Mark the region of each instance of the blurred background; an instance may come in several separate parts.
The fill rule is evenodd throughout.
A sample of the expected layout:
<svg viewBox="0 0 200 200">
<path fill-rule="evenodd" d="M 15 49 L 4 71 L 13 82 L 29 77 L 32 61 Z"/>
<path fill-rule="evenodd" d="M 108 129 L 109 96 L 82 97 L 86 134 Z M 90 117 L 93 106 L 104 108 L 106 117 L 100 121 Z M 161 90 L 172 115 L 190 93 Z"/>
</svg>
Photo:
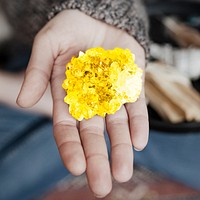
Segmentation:
<svg viewBox="0 0 200 200">
<path fill-rule="evenodd" d="M 6 173 L 10 172 L 8 178 L 13 176 L 13 180 L 0 185 L 0 199 L 5 200 L 1 192 L 5 189 L 16 190 L 17 199 L 71 200 L 82 199 L 94 199 L 88 188 L 85 176 L 77 177 L 65 177 L 66 172 L 61 162 L 53 140 L 51 122 L 51 110 L 52 104 L 49 91 L 39 104 L 32 109 L 24 111 L 16 107 L 15 101 L 23 79 L 23 74 L 29 59 L 31 47 L 20 42 L 15 36 L 3 12 L 0 7 L 0 136 L 0 179 L 7 177 Z M 163 1 L 155 0 L 145 0 L 145 4 L 149 18 L 150 30 L 150 48 L 151 52 L 150 61 L 147 67 L 145 88 L 148 105 L 151 135 L 156 134 L 164 135 L 163 137 L 177 138 L 177 141 L 187 135 L 199 139 L 200 131 L 200 1 L 196 0 L 167 0 Z M 200 190 L 192 184 L 197 178 L 196 182 L 200 183 L 199 176 L 194 176 L 187 180 L 169 173 L 164 173 L 168 170 L 155 169 L 152 165 L 145 164 L 136 154 L 136 163 L 134 176 L 128 183 L 122 184 L 114 183 L 114 188 L 111 194 L 104 199 L 148 200 L 165 199 L 170 200 L 185 199 L 200 199 Z M 16 153 L 19 159 L 23 160 L 24 166 L 22 173 L 16 176 L 16 172 L 11 165 L 17 161 L 13 159 Z M 39 127 L 36 135 L 47 126 L 47 134 L 42 135 L 42 141 L 46 144 L 42 147 L 35 137 L 34 133 L 35 127 Z M 27 184 L 25 188 L 16 188 L 16 183 L 23 176 L 23 172 L 28 175 L 26 180 Z M 25 158 L 33 155 L 29 152 L 33 148 L 39 157 L 34 163 L 30 163 Z M 24 136 L 29 137 L 33 141 L 29 144 L 24 141 Z M 184 171 L 184 164 L 181 168 L 175 166 L 176 160 L 173 167 L 176 171 L 180 170 Z M 19 134 L 13 135 L 10 127 L 15 127 Z M 13 122 L 6 121 L 8 115 L 12 116 Z M 1 129 L 1 124 L 8 124 L 6 129 Z M 196 157 L 197 163 L 200 163 L 199 151 Z M 22 134 L 20 131 L 24 126 L 28 127 Z M 21 149 L 26 147 L 27 152 L 23 154 Z M 45 169 L 40 169 L 38 162 Z M 176 141 L 172 147 L 176 149 Z M 22 165 L 16 165 L 16 169 Z M 27 182 L 33 180 L 31 184 Z M 200 150 L 196 147 L 196 151 Z M 162 162 L 161 158 L 158 162 Z"/>
</svg>

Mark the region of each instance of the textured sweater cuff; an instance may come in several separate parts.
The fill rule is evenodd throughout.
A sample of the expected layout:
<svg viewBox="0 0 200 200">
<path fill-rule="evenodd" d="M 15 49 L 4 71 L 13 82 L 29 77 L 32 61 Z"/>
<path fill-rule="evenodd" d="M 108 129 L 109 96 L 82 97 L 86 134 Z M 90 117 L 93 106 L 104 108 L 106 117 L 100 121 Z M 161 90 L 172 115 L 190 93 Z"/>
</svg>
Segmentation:
<svg viewBox="0 0 200 200">
<path fill-rule="evenodd" d="M 146 59 L 148 59 L 149 55 L 147 21 L 141 6 L 138 0 L 132 1 L 134 0 L 83 0 L 68 0 L 58 4 L 54 5 L 51 11 L 48 16 L 49 19 L 53 18 L 57 14 L 63 10 L 68 9 L 77 9 L 94 18 L 105 22 L 110 25 L 114 26 L 125 31 L 135 38 L 138 42 L 144 49 L 146 54 Z"/>
</svg>

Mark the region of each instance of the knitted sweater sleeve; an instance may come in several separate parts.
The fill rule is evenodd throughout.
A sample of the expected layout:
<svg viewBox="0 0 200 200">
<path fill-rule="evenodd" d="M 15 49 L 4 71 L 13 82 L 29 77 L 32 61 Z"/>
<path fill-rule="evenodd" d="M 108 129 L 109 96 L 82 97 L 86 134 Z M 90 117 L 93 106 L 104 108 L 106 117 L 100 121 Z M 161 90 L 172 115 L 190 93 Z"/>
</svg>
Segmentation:
<svg viewBox="0 0 200 200">
<path fill-rule="evenodd" d="M 146 55 L 148 58 L 148 35 L 147 20 L 144 9 L 142 5 L 141 0 L 33 0 L 20 0 L 16 1 L 10 0 L 0 0 L 1 5 L 7 15 L 9 20 L 15 31 L 25 41 L 31 42 L 38 31 L 50 20 L 57 14 L 63 10 L 68 9 L 77 9 L 94 18 L 103 21 L 108 24 L 114 26 L 127 32 L 137 40 L 141 46 L 145 49 Z"/>
</svg>

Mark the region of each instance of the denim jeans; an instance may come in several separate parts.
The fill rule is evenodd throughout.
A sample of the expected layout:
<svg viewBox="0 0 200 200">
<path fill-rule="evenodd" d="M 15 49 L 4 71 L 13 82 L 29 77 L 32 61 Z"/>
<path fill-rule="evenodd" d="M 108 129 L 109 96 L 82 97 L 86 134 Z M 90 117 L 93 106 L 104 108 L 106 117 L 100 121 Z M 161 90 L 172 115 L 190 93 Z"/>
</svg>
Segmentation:
<svg viewBox="0 0 200 200">
<path fill-rule="evenodd" d="M 160 172 L 161 174 L 165 175 L 171 179 L 178 181 L 196 189 L 200 190 L 200 133 L 196 132 L 186 133 L 181 134 L 160 132 L 154 131 L 150 131 L 150 136 L 148 144 L 146 148 L 141 152 L 135 153 L 135 161 L 138 165 L 142 165 L 154 171 Z"/>
<path fill-rule="evenodd" d="M 45 117 L 24 112 L 0 105 L 0 200 L 25 200 L 30 199 L 42 193 L 52 187 L 56 182 L 69 175 L 69 173 L 64 167 L 61 160 L 53 137 L 51 120 L 45 118 Z M 159 172 L 171 178 L 179 181 L 196 188 L 200 189 L 200 175 L 199 171 L 200 167 L 200 134 L 193 133 L 180 135 L 172 134 L 164 134 L 159 132 L 151 131 L 148 145 L 143 152 L 135 152 L 135 163 Z"/>
<path fill-rule="evenodd" d="M 62 164 L 53 136 L 52 129 L 52 121 L 41 116 L 31 114 L 19 111 L 0 105 L 0 200 L 22 200 L 29 199 L 45 191 L 54 185 L 56 182 L 69 174 Z"/>
</svg>

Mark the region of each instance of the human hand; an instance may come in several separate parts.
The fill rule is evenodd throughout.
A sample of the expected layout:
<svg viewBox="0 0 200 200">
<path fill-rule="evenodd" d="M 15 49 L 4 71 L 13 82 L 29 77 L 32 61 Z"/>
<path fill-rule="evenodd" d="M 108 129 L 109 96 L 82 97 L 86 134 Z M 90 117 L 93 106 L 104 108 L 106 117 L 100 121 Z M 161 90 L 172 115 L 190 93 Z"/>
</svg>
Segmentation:
<svg viewBox="0 0 200 200">
<path fill-rule="evenodd" d="M 68 106 L 63 100 L 66 94 L 62 87 L 62 83 L 65 78 L 66 63 L 70 62 L 71 56 L 78 55 L 79 50 L 84 51 L 90 48 L 100 46 L 106 49 L 112 49 L 116 47 L 127 48 L 131 50 L 136 56 L 136 62 L 140 68 L 144 69 L 145 61 L 143 48 L 130 36 L 125 32 L 116 28 L 94 19 L 76 10 L 67 10 L 60 13 L 45 25 L 45 26 L 37 35 L 34 41 L 31 57 L 28 66 L 25 77 L 17 102 L 22 107 L 30 107 L 37 103 L 44 93 L 50 80 L 53 99 L 53 113 L 54 135 L 63 163 L 70 172 L 75 175 L 79 175 L 86 171 L 89 185 L 95 196 L 102 197 L 108 194 L 112 188 L 111 171 L 113 176 L 117 181 L 122 182 L 128 181 L 131 178 L 133 170 L 133 157 L 132 144 L 136 150 L 141 150 L 146 146 L 148 138 L 148 121 L 147 112 L 143 88 L 140 98 L 134 103 L 130 103 L 126 104 L 118 111 L 113 115 L 107 115 L 105 119 L 107 129 L 111 143 L 111 170 L 108 158 L 106 143 L 104 137 L 104 120 L 101 116 L 96 116 L 88 120 L 84 120 L 79 123 L 69 114 Z"/>
</svg>

